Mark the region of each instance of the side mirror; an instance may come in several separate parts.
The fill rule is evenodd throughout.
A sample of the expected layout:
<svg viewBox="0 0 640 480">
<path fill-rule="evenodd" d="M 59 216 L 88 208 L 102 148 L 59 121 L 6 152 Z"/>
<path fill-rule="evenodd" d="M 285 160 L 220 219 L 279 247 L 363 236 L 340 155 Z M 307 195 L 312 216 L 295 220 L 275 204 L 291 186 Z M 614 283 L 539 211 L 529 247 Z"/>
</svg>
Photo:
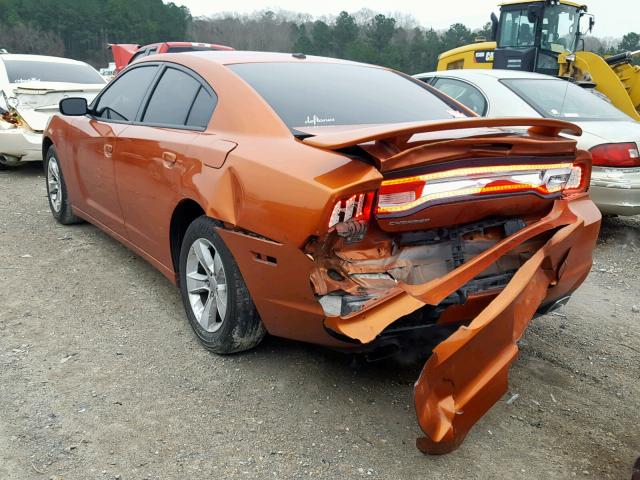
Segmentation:
<svg viewBox="0 0 640 480">
<path fill-rule="evenodd" d="M 89 112 L 87 100 L 85 98 L 75 97 L 61 99 L 59 103 L 59 108 L 60 112 L 64 115 L 71 116 L 84 116 Z"/>
<path fill-rule="evenodd" d="M 492 12 L 490 17 L 491 23 L 491 28 L 492 34 L 491 32 L 492 37 L 491 40 L 493 41 L 497 40 L 497 37 L 499 25 L 499 21 L 496 15 Z"/>
<path fill-rule="evenodd" d="M 579 31 L 580 35 L 587 35 L 591 33 L 595 24 L 595 17 L 591 14 L 587 14 L 583 13 L 580 17 L 579 24 Z"/>
</svg>

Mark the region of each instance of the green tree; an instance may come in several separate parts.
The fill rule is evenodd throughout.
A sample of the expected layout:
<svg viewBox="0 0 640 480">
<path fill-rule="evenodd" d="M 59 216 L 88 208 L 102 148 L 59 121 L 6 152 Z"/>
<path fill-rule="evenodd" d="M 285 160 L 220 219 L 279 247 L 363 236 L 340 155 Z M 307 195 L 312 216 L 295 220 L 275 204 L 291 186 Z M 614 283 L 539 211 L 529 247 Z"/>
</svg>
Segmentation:
<svg viewBox="0 0 640 480">
<path fill-rule="evenodd" d="M 395 29 L 395 19 L 378 13 L 374 18 L 370 27 L 367 33 L 373 47 L 379 51 L 382 51 L 390 41 L 393 36 Z"/>
<path fill-rule="evenodd" d="M 331 29 L 325 22 L 318 20 L 313 23 L 312 32 L 312 36 L 313 54 L 320 55 L 331 55 L 333 51 L 333 37 Z"/>
<path fill-rule="evenodd" d="M 294 52 L 305 53 L 312 54 L 310 53 L 315 53 L 313 43 L 309 37 L 307 33 L 306 27 L 303 23 L 302 25 L 293 25 L 292 28 L 295 39 L 293 50 Z"/>
<path fill-rule="evenodd" d="M 442 35 L 442 46 L 445 51 L 474 42 L 474 34 L 464 25 L 460 23 L 455 23 Z"/>
<path fill-rule="evenodd" d="M 624 35 L 619 45 L 619 49 L 622 51 L 633 51 L 640 50 L 640 34 L 633 32 L 631 32 Z"/>
<path fill-rule="evenodd" d="M 336 20 L 333 29 L 333 36 L 335 43 L 335 51 L 338 56 L 343 56 L 348 45 L 357 38 L 359 30 L 354 18 L 345 11 L 341 11 Z"/>
<path fill-rule="evenodd" d="M 493 32 L 492 24 L 491 22 L 487 22 L 482 28 L 474 32 L 476 39 L 485 39 L 483 40 L 488 41 L 495 40 L 492 38 Z"/>
</svg>

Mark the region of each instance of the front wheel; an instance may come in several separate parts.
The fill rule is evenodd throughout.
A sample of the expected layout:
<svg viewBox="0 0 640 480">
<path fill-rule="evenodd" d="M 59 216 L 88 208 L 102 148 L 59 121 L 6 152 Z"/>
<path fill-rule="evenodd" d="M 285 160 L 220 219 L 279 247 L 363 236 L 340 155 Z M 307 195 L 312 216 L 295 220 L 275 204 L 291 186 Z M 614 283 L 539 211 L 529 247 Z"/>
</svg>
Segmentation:
<svg viewBox="0 0 640 480">
<path fill-rule="evenodd" d="M 208 349 L 219 354 L 228 354 L 251 349 L 261 341 L 266 333 L 238 267 L 229 250 L 215 230 L 218 225 L 212 219 L 203 216 L 196 219 L 188 228 L 185 234 L 180 253 L 179 272 L 179 283 L 183 302 L 190 324 L 201 342 Z"/>
<path fill-rule="evenodd" d="M 66 186 L 55 147 L 51 146 L 48 150 L 44 162 L 44 166 L 49 204 L 53 217 L 61 224 L 66 225 L 78 223 L 83 221 L 72 213 L 71 204 L 68 197 Z"/>
</svg>

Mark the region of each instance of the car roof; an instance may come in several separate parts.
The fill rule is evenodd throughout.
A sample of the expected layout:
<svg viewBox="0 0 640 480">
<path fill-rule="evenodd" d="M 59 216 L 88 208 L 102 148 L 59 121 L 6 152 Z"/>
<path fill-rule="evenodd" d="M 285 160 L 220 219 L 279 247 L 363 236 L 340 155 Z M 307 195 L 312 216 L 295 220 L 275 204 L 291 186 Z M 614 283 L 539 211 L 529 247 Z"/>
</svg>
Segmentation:
<svg viewBox="0 0 640 480">
<path fill-rule="evenodd" d="M 554 79 L 557 77 L 531 72 L 502 69 L 456 69 L 452 70 L 434 71 L 414 75 L 414 77 L 439 76 L 449 76 L 469 79 L 486 78 L 486 77 L 498 79 Z"/>
<path fill-rule="evenodd" d="M 287 62 L 296 63 L 300 62 L 309 63 L 328 63 L 358 65 L 375 67 L 373 65 L 327 57 L 310 56 L 299 54 L 289 53 L 243 51 L 232 50 L 230 51 L 220 51 L 213 50 L 209 51 L 193 51 L 170 54 L 174 56 L 181 55 L 197 56 L 209 61 L 224 65 L 247 63 L 278 63 Z M 155 58 L 160 59 L 160 55 L 156 57 L 145 57 L 145 60 L 151 61 Z"/>
<path fill-rule="evenodd" d="M 78 64 L 85 65 L 85 62 L 75 60 L 66 58 L 51 56 L 36 55 L 22 54 L 3 54 L 0 57 L 0 61 L 8 60 L 23 61 L 46 62 L 52 63 L 69 64 Z"/>
</svg>

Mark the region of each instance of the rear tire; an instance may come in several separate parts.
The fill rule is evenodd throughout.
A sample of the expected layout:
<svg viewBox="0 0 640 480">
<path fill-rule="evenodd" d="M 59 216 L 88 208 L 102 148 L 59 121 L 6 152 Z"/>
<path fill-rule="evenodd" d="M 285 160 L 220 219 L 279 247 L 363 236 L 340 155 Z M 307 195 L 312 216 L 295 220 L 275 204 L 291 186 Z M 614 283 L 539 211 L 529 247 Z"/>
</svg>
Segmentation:
<svg viewBox="0 0 640 480">
<path fill-rule="evenodd" d="M 43 163 L 46 181 L 49 204 L 53 216 L 60 224 L 67 225 L 81 223 L 83 220 L 73 214 L 71 204 L 69 200 L 66 186 L 61 166 L 60 165 L 55 147 L 52 145 L 48 150 L 45 159 Z"/>
<path fill-rule="evenodd" d="M 179 285 L 184 306 L 191 326 L 204 347 L 217 354 L 228 354 L 248 350 L 259 344 L 266 332 L 236 262 L 216 230 L 219 225 L 209 217 L 201 216 L 192 222 L 185 234 L 181 248 L 179 266 Z"/>
</svg>

